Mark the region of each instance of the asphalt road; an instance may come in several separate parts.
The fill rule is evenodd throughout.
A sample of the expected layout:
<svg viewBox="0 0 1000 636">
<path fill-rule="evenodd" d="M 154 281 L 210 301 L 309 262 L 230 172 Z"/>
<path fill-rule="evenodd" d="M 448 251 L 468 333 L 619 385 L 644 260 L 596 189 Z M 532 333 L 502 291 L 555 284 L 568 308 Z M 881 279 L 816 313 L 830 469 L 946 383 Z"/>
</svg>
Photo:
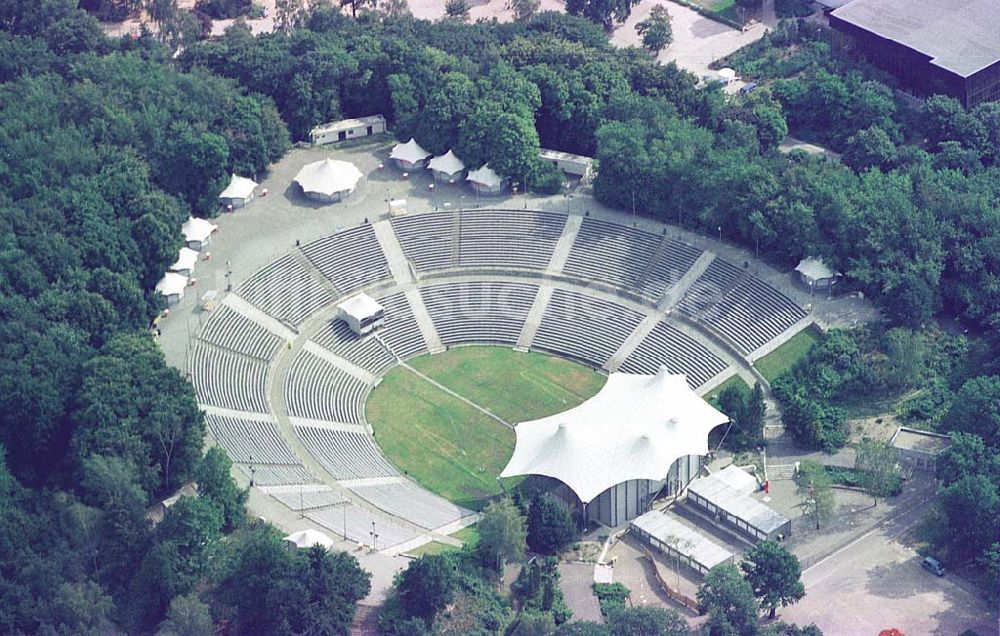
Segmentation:
<svg viewBox="0 0 1000 636">
<path fill-rule="evenodd" d="M 891 519 L 803 571 L 802 579 L 806 587 L 806 597 L 795 605 L 779 610 L 779 618 L 802 625 L 814 622 L 829 636 L 875 635 L 882 629 L 894 627 L 909 635 L 939 635 L 956 636 L 968 628 L 983 636 L 998 634 L 997 608 L 989 606 L 974 586 L 952 575 L 938 577 L 920 568 L 921 559 L 914 550 L 900 542 L 899 538 L 919 521 L 925 510 L 925 505 L 917 505 Z"/>
</svg>

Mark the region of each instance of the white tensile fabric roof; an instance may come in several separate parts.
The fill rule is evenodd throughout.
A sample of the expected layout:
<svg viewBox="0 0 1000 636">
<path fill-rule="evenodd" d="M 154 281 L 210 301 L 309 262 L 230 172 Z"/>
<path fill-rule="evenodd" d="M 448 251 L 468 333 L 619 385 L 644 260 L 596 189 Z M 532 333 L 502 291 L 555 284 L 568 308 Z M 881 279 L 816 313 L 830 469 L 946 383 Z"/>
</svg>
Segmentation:
<svg viewBox="0 0 1000 636">
<path fill-rule="evenodd" d="M 428 152 L 417 143 L 413 137 L 407 143 L 397 143 L 393 148 L 390 154 L 390 159 L 402 160 L 410 163 L 414 163 L 424 160 L 433 153 Z"/>
<path fill-rule="evenodd" d="M 217 229 L 216 225 L 204 219 L 195 217 L 190 217 L 181 228 L 186 241 L 198 241 L 202 242 L 206 239 Z"/>
<path fill-rule="evenodd" d="M 164 296 L 183 295 L 185 289 L 187 285 L 188 279 L 186 276 L 172 272 L 167 272 L 161 280 L 157 283 L 155 290 Z"/>
<path fill-rule="evenodd" d="M 243 177 L 233 174 L 229 185 L 220 193 L 219 198 L 238 198 L 245 199 L 251 196 L 254 190 L 259 185 L 251 179 Z"/>
<path fill-rule="evenodd" d="M 334 545 L 334 541 L 329 537 L 323 533 L 312 529 L 307 529 L 287 536 L 282 540 L 292 543 L 298 548 L 309 548 L 317 544 L 328 549 Z"/>
<path fill-rule="evenodd" d="M 456 156 L 452 150 L 450 150 L 442 156 L 432 158 L 428 165 L 429 169 L 451 175 L 459 172 L 465 169 L 465 164 Z"/>
<path fill-rule="evenodd" d="M 365 293 L 361 293 L 338 304 L 337 309 L 359 320 L 369 317 L 384 309 L 380 304 Z"/>
<path fill-rule="evenodd" d="M 827 266 L 824 261 L 814 258 L 803 258 L 794 269 L 801 274 L 813 280 L 818 280 L 835 277 L 838 274 Z"/>
<path fill-rule="evenodd" d="M 491 169 L 487 163 L 477 170 L 470 172 L 467 177 L 467 181 L 478 183 L 488 187 L 495 187 L 500 185 L 503 180 L 496 172 Z"/>
<path fill-rule="evenodd" d="M 500 477 L 533 474 L 546 475 L 560 480 L 575 492 L 582 502 L 589 502 L 605 490 L 624 481 L 635 479 L 663 480 L 674 461 L 683 456 L 708 454 L 708 433 L 718 425 L 728 422 L 728 418 L 692 391 L 683 375 L 672 375 L 664 366 L 654 375 L 611 374 L 603 388 L 589 400 L 563 413 L 516 425 L 516 449 Z"/>
<path fill-rule="evenodd" d="M 295 177 L 294 181 L 300 185 L 305 193 L 313 192 L 330 196 L 336 192 L 351 191 L 356 187 L 357 183 L 364 175 L 355 165 L 349 162 L 327 158 L 304 166 Z"/>
<path fill-rule="evenodd" d="M 169 268 L 172 272 L 182 271 L 193 271 L 199 255 L 199 252 L 186 247 L 181 248 L 177 261 Z"/>
</svg>

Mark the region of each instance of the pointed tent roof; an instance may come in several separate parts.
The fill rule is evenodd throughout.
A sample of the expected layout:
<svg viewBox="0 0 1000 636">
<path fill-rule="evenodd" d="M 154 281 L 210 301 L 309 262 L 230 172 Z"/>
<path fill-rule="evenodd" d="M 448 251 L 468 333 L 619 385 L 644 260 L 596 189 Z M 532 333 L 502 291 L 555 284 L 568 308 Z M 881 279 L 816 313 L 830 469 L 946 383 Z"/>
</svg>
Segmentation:
<svg viewBox="0 0 1000 636">
<path fill-rule="evenodd" d="M 413 137 L 407 143 L 397 143 L 393 148 L 390 154 L 391 159 L 401 160 L 411 163 L 415 163 L 428 158 L 432 153 L 428 152 L 417 143 Z"/>
<path fill-rule="evenodd" d="M 238 176 L 234 173 L 228 186 L 219 194 L 219 198 L 240 198 L 245 199 L 252 196 L 254 189 L 259 185 L 251 179 Z"/>
<path fill-rule="evenodd" d="M 514 453 L 500 476 L 505 477 L 530 474 L 544 475 L 558 479 L 572 489 L 583 502 L 590 502 L 602 492 L 619 483 L 634 479 L 664 480 L 672 463 L 682 456 L 708 454 L 708 433 L 715 427 L 728 422 L 728 418 L 696 394 L 688 385 L 684 375 L 672 375 L 664 366 L 654 375 L 611 374 L 602 390 L 585 402 L 563 413 L 518 424 L 515 429 L 516 443 Z"/>
<path fill-rule="evenodd" d="M 171 272 L 184 271 L 193 271 L 200 253 L 187 247 L 183 247 L 180 251 L 177 261 L 169 268 Z"/>
<path fill-rule="evenodd" d="M 836 277 L 839 274 L 827 266 L 825 262 L 821 259 L 811 258 L 803 258 L 796 267 L 795 271 L 813 280 L 818 280 Z"/>
<path fill-rule="evenodd" d="M 480 168 L 474 171 L 469 172 L 466 180 L 472 182 L 478 183 L 491 188 L 501 185 L 503 179 L 494 171 L 489 166 L 487 162 Z"/>
<path fill-rule="evenodd" d="M 164 276 L 156 285 L 155 290 L 164 296 L 183 295 L 185 289 L 187 285 L 188 279 L 186 276 L 172 272 L 168 272 Z"/>
<path fill-rule="evenodd" d="M 328 195 L 340 192 L 353 190 L 364 175 L 355 165 L 349 162 L 328 158 L 304 166 L 295 177 L 294 181 L 299 184 L 305 193 L 316 193 Z"/>
<path fill-rule="evenodd" d="M 287 536 L 282 540 L 292 543 L 298 548 L 309 548 L 317 544 L 328 549 L 334 545 L 334 541 L 329 537 L 323 533 L 312 529 L 307 529 Z"/>
<path fill-rule="evenodd" d="M 465 169 L 465 164 L 456 156 L 452 150 L 440 156 L 432 158 L 427 166 L 432 170 L 451 175 L 460 172 Z"/>
<path fill-rule="evenodd" d="M 198 241 L 203 242 L 219 227 L 205 219 L 194 217 L 189 217 L 182 227 L 182 231 L 186 241 Z"/>
</svg>

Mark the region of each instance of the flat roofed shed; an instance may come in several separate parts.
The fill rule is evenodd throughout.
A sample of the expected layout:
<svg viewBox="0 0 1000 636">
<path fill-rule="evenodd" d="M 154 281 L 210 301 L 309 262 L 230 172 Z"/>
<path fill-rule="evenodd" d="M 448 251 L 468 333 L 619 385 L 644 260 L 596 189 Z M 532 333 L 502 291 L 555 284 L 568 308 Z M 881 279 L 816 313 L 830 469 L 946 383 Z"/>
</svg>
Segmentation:
<svg viewBox="0 0 1000 636">
<path fill-rule="evenodd" d="M 708 433 L 729 419 L 692 391 L 684 375 L 673 375 L 663 366 L 656 375 L 612 373 L 603 388 L 589 400 L 560 414 L 518 424 L 515 428 L 516 438 L 515 451 L 500 477 L 534 474 L 549 476 L 561 481 L 575 493 L 582 503 L 589 503 L 606 490 L 623 482 L 639 479 L 663 480 L 676 459 L 689 455 L 703 455 L 708 453 Z"/>
<path fill-rule="evenodd" d="M 968 77 L 1000 60 L 1000 3 L 996 0 L 855 0 L 833 11 L 832 15 L 848 23 L 931 57 L 931 63 L 962 77 Z"/>
<path fill-rule="evenodd" d="M 688 487 L 689 499 L 693 499 L 696 504 L 724 517 L 727 522 L 740 528 L 749 534 L 762 539 L 771 538 L 780 532 L 787 532 L 786 528 L 790 528 L 790 520 L 771 508 L 734 488 L 724 479 L 720 479 L 716 474 L 708 477 L 694 480 Z"/>
<path fill-rule="evenodd" d="M 675 552 L 690 561 L 689 565 L 701 572 L 706 572 L 715 566 L 730 561 L 734 558 L 734 554 L 706 537 L 660 511 L 653 510 L 638 517 L 630 523 L 635 528 L 656 547 L 662 550 Z"/>
</svg>

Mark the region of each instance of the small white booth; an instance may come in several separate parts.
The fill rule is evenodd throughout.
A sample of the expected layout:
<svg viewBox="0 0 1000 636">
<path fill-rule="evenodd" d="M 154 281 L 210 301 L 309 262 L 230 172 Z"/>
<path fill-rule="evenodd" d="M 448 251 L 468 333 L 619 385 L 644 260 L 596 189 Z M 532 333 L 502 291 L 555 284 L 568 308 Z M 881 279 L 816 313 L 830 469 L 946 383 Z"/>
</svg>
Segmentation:
<svg viewBox="0 0 1000 636">
<path fill-rule="evenodd" d="M 234 173 L 228 186 L 219 194 L 220 205 L 224 208 L 230 208 L 235 209 L 244 207 L 253 197 L 258 184 L 251 179 L 239 176 Z"/>
<path fill-rule="evenodd" d="M 829 291 L 836 285 L 842 276 L 842 274 L 833 270 L 825 264 L 823 260 L 815 258 L 804 258 L 799 262 L 794 271 L 796 281 L 809 290 Z"/>
<path fill-rule="evenodd" d="M 329 550 L 335 543 L 332 539 L 323 533 L 312 529 L 307 529 L 284 537 L 283 541 L 292 548 L 297 549 L 307 549 L 317 545 Z"/>
<path fill-rule="evenodd" d="M 342 120 L 323 124 L 312 129 L 310 133 L 310 142 L 314 145 L 322 145 L 380 134 L 386 132 L 386 119 L 380 114 Z"/>
<path fill-rule="evenodd" d="M 431 157 L 432 153 L 428 152 L 417 143 L 413 137 L 407 143 L 397 143 L 393 148 L 390 154 L 390 159 L 397 168 L 404 170 L 412 170 L 426 167 L 428 159 Z"/>
<path fill-rule="evenodd" d="M 176 262 L 170 266 L 169 271 L 184 275 L 190 277 L 194 272 L 198 257 L 198 252 L 187 247 L 182 247 Z"/>
<path fill-rule="evenodd" d="M 451 149 L 445 154 L 431 159 L 428 164 L 428 168 L 431 170 L 436 181 L 443 182 L 457 181 L 461 179 L 462 173 L 465 169 L 465 164 L 456 156 Z"/>
<path fill-rule="evenodd" d="M 593 176 L 593 158 L 550 149 L 541 149 L 539 155 L 541 160 L 551 163 L 563 172 L 570 175 L 579 177 L 586 182 Z"/>
<path fill-rule="evenodd" d="M 338 318 L 344 321 L 359 336 L 367 335 L 384 324 L 384 307 L 365 293 L 359 293 L 337 305 Z"/>
<path fill-rule="evenodd" d="M 178 303 L 183 299 L 186 288 L 188 284 L 188 277 L 178 273 L 172 272 L 167 272 L 161 280 L 157 284 L 155 288 L 156 292 L 163 296 L 168 306 L 172 306 Z"/>
<path fill-rule="evenodd" d="M 475 191 L 481 195 L 500 195 L 504 190 L 506 185 L 505 180 L 489 167 L 488 163 L 476 170 L 469 172 L 467 180 Z"/>
<path fill-rule="evenodd" d="M 295 177 L 294 182 L 300 186 L 305 197 L 322 202 L 332 202 L 341 201 L 353 192 L 364 175 L 353 163 L 328 158 L 304 166 Z"/>
<path fill-rule="evenodd" d="M 218 226 L 205 219 L 194 217 L 189 217 L 182 227 L 182 232 L 187 246 L 193 250 L 200 251 L 202 247 L 210 244 L 212 235 L 218 228 Z"/>
</svg>

